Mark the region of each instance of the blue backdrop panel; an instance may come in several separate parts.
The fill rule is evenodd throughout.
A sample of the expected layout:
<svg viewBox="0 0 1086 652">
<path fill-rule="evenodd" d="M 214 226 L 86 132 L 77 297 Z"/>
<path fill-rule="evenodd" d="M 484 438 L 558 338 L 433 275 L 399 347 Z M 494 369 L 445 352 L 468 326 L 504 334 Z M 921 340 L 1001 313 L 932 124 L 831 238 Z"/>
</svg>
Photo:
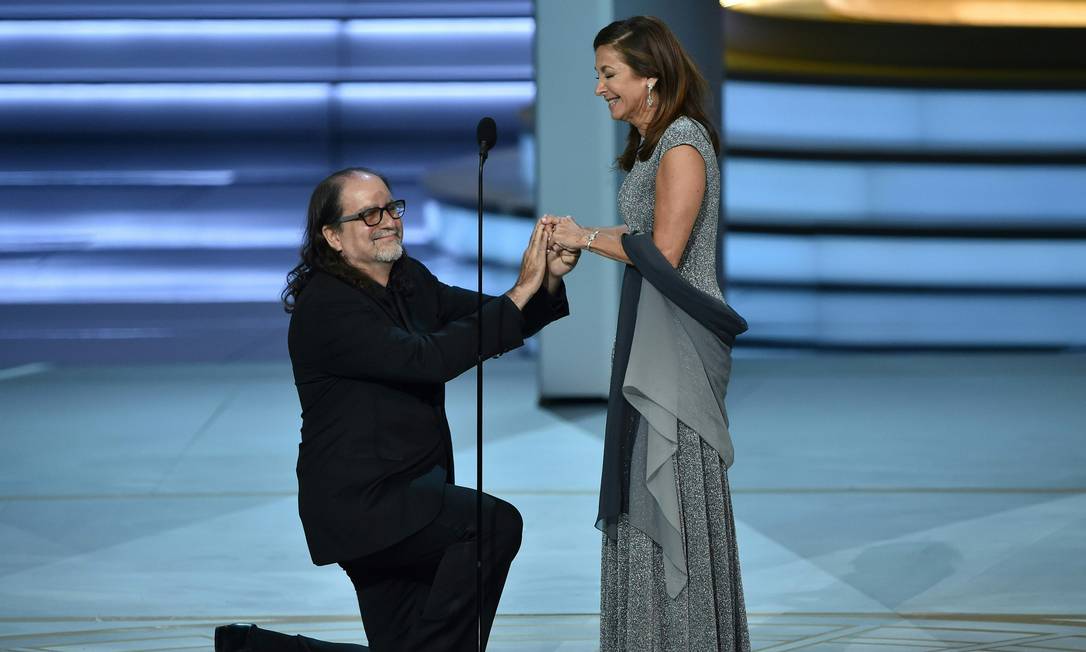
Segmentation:
<svg viewBox="0 0 1086 652">
<path fill-rule="evenodd" d="M 731 145 L 757 144 L 802 148 L 846 148 L 939 151 L 1081 151 L 1086 149 L 1086 91 L 1012 91 L 842 87 L 745 81 L 729 81 L 724 97 L 727 134 Z"/>
<path fill-rule="evenodd" d="M 83 80 L 130 82 L 193 81 L 206 82 L 223 81 L 428 80 L 437 81 L 482 79 L 503 80 L 532 78 L 529 49 L 534 25 L 529 17 L 501 18 L 381 19 L 347 20 L 319 19 L 275 20 L 126 20 L 0 21 L 0 82 L 67 82 Z"/>
<path fill-rule="evenodd" d="M 753 159 L 735 157 L 727 159 L 725 185 L 728 210 L 733 220 L 744 221 L 754 218 L 801 223 L 805 221 L 859 224 L 899 223 L 904 224 L 1065 224 L 1086 225 L 1086 166 L 1068 166 L 882 163 Z"/>
<path fill-rule="evenodd" d="M 326 172 L 351 163 L 382 168 L 410 207 L 405 224 L 413 251 L 467 260 L 471 247 L 458 236 L 470 220 L 451 204 L 431 203 L 422 177 L 474 149 L 474 125 L 486 113 L 498 119 L 503 146 L 512 146 L 532 129 L 534 21 L 530 2 L 269 2 L 258 0 L 166 2 L 47 0 L 0 4 L 0 278 L 10 290 L 1 301 L 274 301 L 295 252 L 308 192 Z M 1086 92 L 843 87 L 728 80 L 723 93 L 727 142 L 724 197 L 732 232 L 728 248 L 729 298 L 753 325 L 751 337 L 769 344 L 961 344 L 967 341 L 1055 347 L 1086 344 L 1086 326 L 1072 306 L 1086 297 Z M 534 187 L 530 168 L 516 182 L 523 201 L 510 201 L 489 245 L 496 265 L 515 263 Z M 1002 300 L 1006 325 L 974 320 L 898 319 L 897 314 L 936 314 L 979 297 L 994 315 Z M 851 309 L 856 319 L 819 320 Z M 587 66 L 582 72 L 589 95 L 593 84 Z"/>
</svg>

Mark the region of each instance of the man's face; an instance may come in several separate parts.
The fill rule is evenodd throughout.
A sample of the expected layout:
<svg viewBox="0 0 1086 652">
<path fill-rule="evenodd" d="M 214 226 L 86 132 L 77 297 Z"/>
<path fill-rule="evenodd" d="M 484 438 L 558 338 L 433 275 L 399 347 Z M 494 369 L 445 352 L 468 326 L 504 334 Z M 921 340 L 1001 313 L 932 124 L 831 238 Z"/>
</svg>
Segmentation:
<svg viewBox="0 0 1086 652">
<path fill-rule="evenodd" d="M 324 227 L 323 232 L 330 246 L 343 254 L 348 263 L 359 269 L 367 271 L 377 264 L 390 264 L 403 255 L 402 241 L 403 235 L 402 221 L 391 217 L 387 212 L 381 211 L 380 215 L 381 221 L 374 226 L 369 226 L 359 218 L 340 224 L 338 230 L 330 226 Z M 367 174 L 359 174 L 348 177 L 343 181 L 340 192 L 341 216 L 354 216 L 365 210 L 388 205 L 393 199 L 387 187 L 378 177 Z"/>
</svg>

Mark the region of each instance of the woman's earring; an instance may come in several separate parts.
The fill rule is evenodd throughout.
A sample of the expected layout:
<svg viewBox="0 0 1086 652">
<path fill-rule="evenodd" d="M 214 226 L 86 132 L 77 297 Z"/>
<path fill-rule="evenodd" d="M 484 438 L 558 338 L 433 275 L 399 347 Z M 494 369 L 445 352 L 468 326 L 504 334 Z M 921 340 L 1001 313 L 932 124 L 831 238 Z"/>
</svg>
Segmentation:
<svg viewBox="0 0 1086 652">
<path fill-rule="evenodd" d="M 652 107 L 654 102 L 652 93 L 654 84 L 650 83 L 648 85 L 648 94 L 646 103 L 648 107 Z"/>
</svg>

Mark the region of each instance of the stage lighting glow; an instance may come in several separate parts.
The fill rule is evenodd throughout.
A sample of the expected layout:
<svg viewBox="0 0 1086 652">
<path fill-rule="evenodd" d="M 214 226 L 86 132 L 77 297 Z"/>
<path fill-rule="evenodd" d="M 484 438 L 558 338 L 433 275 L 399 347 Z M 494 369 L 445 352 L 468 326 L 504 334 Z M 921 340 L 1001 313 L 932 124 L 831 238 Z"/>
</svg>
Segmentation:
<svg viewBox="0 0 1086 652">
<path fill-rule="evenodd" d="M 479 101 L 486 100 L 503 100 L 529 102 L 533 101 L 535 96 L 535 84 L 531 82 L 511 81 L 513 82 L 446 82 L 426 83 L 404 82 L 382 83 L 346 83 L 339 86 L 343 99 L 369 101 L 398 101 L 422 99 Z"/>
<path fill-rule="evenodd" d="M 46 233 L 38 225 L 18 224 L 0 224 L 0 251 L 28 253 L 48 251 L 111 251 L 189 249 L 218 250 L 295 249 L 301 242 L 302 235 L 301 226 L 258 225 L 254 224 L 238 225 L 232 223 L 236 218 L 229 212 L 202 215 L 205 224 L 191 224 L 192 215 L 176 211 L 159 211 L 138 215 L 122 212 L 96 211 L 71 218 L 63 217 L 52 224 Z M 404 243 L 408 246 L 427 243 L 431 237 L 425 226 L 412 224 L 404 229 Z"/>
<path fill-rule="evenodd" d="M 108 38 L 131 37 L 155 38 L 180 36 L 189 37 L 232 37 L 297 36 L 301 37 L 322 36 L 333 36 L 339 27 L 341 21 L 326 19 L 283 20 L 136 20 L 130 19 L 108 20 L 55 20 L 0 21 L 0 38 Z"/>
<path fill-rule="evenodd" d="M 59 171 L 55 170 L 43 171 L 0 171 L 0 186 L 105 186 L 116 185 L 139 186 L 193 186 L 202 187 L 229 186 L 235 182 L 236 174 L 234 170 L 103 170 Z"/>
<path fill-rule="evenodd" d="M 913 0 L 822 0 L 831 10 L 843 16 L 856 19 L 903 22 L 995 26 L 1071 27 L 1076 26 L 1086 26 L 1086 5 L 1080 0 L 944 0 L 920 2 Z"/>
<path fill-rule="evenodd" d="M 348 22 L 348 33 L 361 35 L 406 37 L 415 36 L 452 36 L 468 38 L 489 35 L 505 35 L 518 38 L 531 37 L 534 33 L 534 18 L 517 18 L 413 19 L 386 19 L 352 20 Z"/>
<path fill-rule="evenodd" d="M 354 19 L 345 21 L 333 19 L 213 19 L 151 20 L 132 19 L 0 21 L 0 38 L 110 38 L 133 37 L 151 38 L 170 37 L 196 37 L 333 36 L 344 24 L 351 35 L 403 37 L 420 36 L 452 36 L 467 39 L 480 36 L 503 35 L 515 38 L 530 38 L 534 33 L 534 19 L 527 17 L 515 18 L 390 19 Z"/>
<path fill-rule="evenodd" d="M 106 83 L 99 84 L 0 84 L 0 104 L 102 102 L 110 103 L 173 102 L 244 102 L 319 101 L 327 98 L 332 85 L 327 83 L 169 83 L 141 84 Z M 530 102 L 534 100 L 535 86 L 533 82 L 369 82 L 347 83 L 338 86 L 344 99 L 372 102 L 414 100 L 500 100 Z"/>
<path fill-rule="evenodd" d="M 794 17 L 825 18 L 827 11 L 820 1 L 814 0 L 720 0 L 720 4 L 723 8 L 758 13 L 765 13 L 773 15 L 785 15 Z"/>
<path fill-rule="evenodd" d="M 6 290 L 3 303 L 77 303 L 228 302 L 276 301 L 283 287 L 285 274 L 279 269 L 247 269 L 204 267 L 194 269 L 191 265 L 177 264 L 141 269 L 137 274 L 121 264 L 80 269 L 76 275 L 67 269 L 61 273 L 40 271 L 37 264 L 4 263 L 0 267 L 0 276 L 4 279 Z M 125 330 L 115 332 L 115 337 L 124 336 Z"/>
<path fill-rule="evenodd" d="M 327 96 L 328 84 L 322 83 L 169 83 L 139 84 L 106 83 L 102 84 L 0 84 L 0 105 L 29 103 L 126 102 L 139 103 L 161 101 L 182 103 L 191 102 L 309 101 L 322 100 Z"/>
</svg>

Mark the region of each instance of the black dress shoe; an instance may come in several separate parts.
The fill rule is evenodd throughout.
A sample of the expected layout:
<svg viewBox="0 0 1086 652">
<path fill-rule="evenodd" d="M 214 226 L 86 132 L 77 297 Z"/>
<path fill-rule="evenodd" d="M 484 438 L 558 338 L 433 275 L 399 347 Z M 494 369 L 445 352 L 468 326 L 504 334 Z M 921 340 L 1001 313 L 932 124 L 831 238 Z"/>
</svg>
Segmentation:
<svg viewBox="0 0 1086 652">
<path fill-rule="evenodd" d="M 256 626 L 251 624 L 237 623 L 228 625 L 215 627 L 214 638 L 214 646 L 215 652 L 244 652 L 250 650 L 248 643 L 248 638 L 251 631 L 256 629 Z"/>
</svg>

